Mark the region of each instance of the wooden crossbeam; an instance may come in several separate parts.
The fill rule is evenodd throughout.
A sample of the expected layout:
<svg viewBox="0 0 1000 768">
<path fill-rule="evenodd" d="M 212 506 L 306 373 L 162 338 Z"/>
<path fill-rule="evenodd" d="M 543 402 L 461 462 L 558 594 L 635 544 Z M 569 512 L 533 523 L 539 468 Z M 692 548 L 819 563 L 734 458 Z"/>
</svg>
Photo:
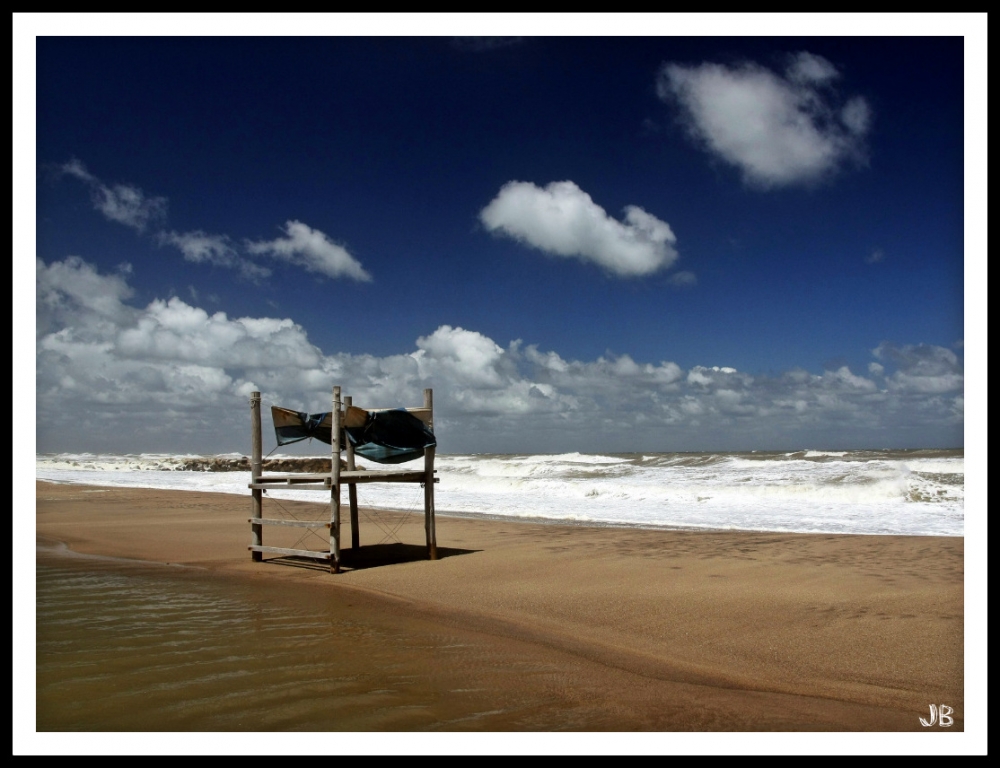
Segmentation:
<svg viewBox="0 0 1000 768">
<path fill-rule="evenodd" d="M 294 527 L 315 528 L 329 527 L 330 521 L 314 521 L 283 519 L 253 518 L 248 518 L 248 522 L 266 525 L 273 525 Z"/>
<path fill-rule="evenodd" d="M 307 557 L 316 559 L 327 560 L 331 560 L 331 553 L 327 551 L 304 550 L 258 545 L 249 545 L 247 549 L 255 552 L 280 554 Z"/>
<path fill-rule="evenodd" d="M 417 470 L 397 470 L 393 471 L 367 470 L 343 470 L 340 474 L 340 483 L 349 485 L 380 482 L 415 482 L 424 483 L 426 479 L 426 472 Z M 330 490 L 332 482 L 330 474 L 303 474 L 296 475 L 271 475 L 259 477 L 256 482 L 249 483 L 248 488 L 259 489 L 306 486 L 300 489 Z M 433 482 L 439 482 L 440 478 L 435 477 Z"/>
</svg>

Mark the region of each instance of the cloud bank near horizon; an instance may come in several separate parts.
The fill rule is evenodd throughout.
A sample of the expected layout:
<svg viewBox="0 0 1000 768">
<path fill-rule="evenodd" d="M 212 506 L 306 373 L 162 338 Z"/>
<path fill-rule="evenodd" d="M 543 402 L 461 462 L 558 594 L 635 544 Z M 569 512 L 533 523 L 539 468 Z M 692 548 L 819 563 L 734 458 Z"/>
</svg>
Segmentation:
<svg viewBox="0 0 1000 768">
<path fill-rule="evenodd" d="M 769 188 L 809 184 L 827 177 L 848 163 L 862 163 L 865 157 L 865 138 L 871 127 L 872 109 L 860 95 L 842 99 L 836 87 L 841 75 L 827 59 L 801 51 L 789 57 L 783 76 L 750 61 L 731 66 L 708 62 L 693 66 L 663 63 L 655 83 L 660 100 L 678 107 L 681 122 L 693 140 L 713 156 L 739 169 L 749 187 Z"/>
<path fill-rule="evenodd" d="M 612 352 L 590 361 L 573 360 L 518 339 L 502 345 L 475 330 L 443 325 L 416 340 L 414 349 L 385 357 L 322 351 L 309 340 L 306 330 L 289 318 L 231 318 L 222 312 L 209 313 L 176 297 L 155 299 L 144 307 L 131 307 L 127 271 L 105 275 L 75 256 L 52 264 L 36 260 L 36 343 L 37 451 L 208 452 L 247 451 L 246 400 L 253 389 L 262 391 L 265 402 L 312 412 L 328 410 L 332 385 L 338 384 L 359 403 L 383 407 L 419 404 L 423 387 L 433 387 L 443 452 L 582 452 L 771 449 L 807 447 L 953 447 L 962 444 L 964 376 L 960 353 L 932 345 L 878 345 L 865 376 L 844 367 L 815 374 L 799 368 L 763 377 L 720 365 L 697 365 L 685 370 L 672 361 L 646 362 Z"/>
</svg>

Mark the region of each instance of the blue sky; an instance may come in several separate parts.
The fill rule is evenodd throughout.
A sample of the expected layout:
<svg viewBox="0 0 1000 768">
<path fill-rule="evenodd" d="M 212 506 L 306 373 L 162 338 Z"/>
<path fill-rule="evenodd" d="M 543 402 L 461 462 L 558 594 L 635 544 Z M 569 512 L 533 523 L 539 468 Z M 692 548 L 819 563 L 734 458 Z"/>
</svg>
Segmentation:
<svg viewBox="0 0 1000 768">
<path fill-rule="evenodd" d="M 441 452 L 761 450 L 964 446 L 968 265 L 985 267 L 985 237 L 966 227 L 967 211 L 986 209 L 968 190 L 985 189 L 985 119 L 963 95 L 985 93 L 985 78 L 967 70 L 976 17 L 897 17 L 894 24 L 872 21 L 868 36 L 817 36 L 816 28 L 850 34 L 866 17 L 818 19 L 763 37 L 764 18 L 718 20 L 690 30 L 668 15 L 581 25 L 574 36 L 552 37 L 558 26 L 506 16 L 491 25 L 397 23 L 356 29 L 334 15 L 317 18 L 319 37 L 277 37 L 295 18 L 244 19 L 249 38 L 206 24 L 203 37 L 180 37 L 179 17 L 163 17 L 164 37 L 136 37 L 150 30 L 122 16 L 117 36 L 71 37 L 63 26 L 41 34 L 34 49 L 35 156 L 14 161 L 34 187 L 36 275 L 35 389 L 38 451 L 247 452 L 247 395 L 260 388 L 266 404 L 326 411 L 334 383 L 363 405 L 419 405 L 423 387 L 434 387 Z"/>
</svg>

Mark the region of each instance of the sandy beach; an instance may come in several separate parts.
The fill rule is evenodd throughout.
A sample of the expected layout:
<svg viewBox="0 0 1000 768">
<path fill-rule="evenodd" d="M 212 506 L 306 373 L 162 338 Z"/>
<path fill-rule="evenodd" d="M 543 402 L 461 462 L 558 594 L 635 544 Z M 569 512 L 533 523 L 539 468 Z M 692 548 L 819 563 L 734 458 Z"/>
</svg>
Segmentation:
<svg viewBox="0 0 1000 768">
<path fill-rule="evenodd" d="M 99 555 L 102 568 L 128 569 L 139 563 L 170 565 L 183 579 L 228 588 L 272 610 L 285 605 L 326 617 L 330 647 L 349 655 L 359 636 L 337 633 L 338 616 L 350 617 L 351 627 L 374 627 L 397 640 L 349 657 L 357 676 L 376 676 L 388 669 L 415 682 L 388 707 L 349 710 L 335 691 L 313 695 L 317 708 L 329 714 L 321 725 L 309 713 L 276 720 L 275 707 L 261 708 L 256 723 L 204 719 L 162 724 L 165 728 L 292 730 L 635 731 L 959 731 L 964 729 L 963 632 L 963 538 L 671 531 L 575 526 L 437 516 L 438 561 L 425 561 L 421 523 L 367 510 L 362 516 L 360 553 L 350 552 L 350 527 L 344 527 L 345 572 L 334 576 L 324 567 L 272 556 L 255 564 L 248 553 L 250 496 L 75 486 L 36 482 L 37 564 L 86 569 L 99 561 L 70 555 Z M 39 688 L 38 730 L 125 730 L 147 728 L 140 712 L 90 720 Z M 953 727 L 931 729 L 920 725 L 932 702 L 953 707 Z M 281 502 L 302 517 L 325 518 L 324 504 Z M 282 642 L 295 643 L 296 625 L 289 621 Z M 382 541 L 398 521 L 397 540 Z M 266 528 L 265 544 L 279 535 Z"/>
</svg>

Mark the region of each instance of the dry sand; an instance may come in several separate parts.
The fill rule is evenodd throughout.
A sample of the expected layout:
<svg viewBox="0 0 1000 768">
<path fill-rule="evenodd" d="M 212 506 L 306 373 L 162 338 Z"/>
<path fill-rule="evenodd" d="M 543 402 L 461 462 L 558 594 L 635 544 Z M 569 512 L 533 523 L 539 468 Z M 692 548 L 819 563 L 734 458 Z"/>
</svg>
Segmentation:
<svg viewBox="0 0 1000 768">
<path fill-rule="evenodd" d="M 928 731 L 919 722 L 934 701 L 954 707 L 952 732 L 963 730 L 963 538 L 668 531 L 557 525 L 438 516 L 439 561 L 425 561 L 419 514 L 397 531 L 402 543 L 377 544 L 384 536 L 369 510 L 362 516 L 360 556 L 345 549 L 345 571 L 337 576 L 311 564 L 268 556 L 254 564 L 248 551 L 250 497 L 206 493 L 85 487 L 36 482 L 36 534 L 40 543 L 64 542 L 73 552 L 193 566 L 200 578 L 239 581 L 331 605 L 350 603 L 403 632 L 437 632 L 474 641 L 482 668 L 464 669 L 470 687 L 489 699 L 542 701 L 533 720 L 521 707 L 516 717 L 499 714 L 455 729 L 623 731 Z M 281 501 L 282 508 L 306 518 L 324 519 L 323 505 Z M 278 544 L 276 528 L 266 527 L 264 544 Z M 392 513 L 377 513 L 383 527 L 396 524 Z M 516 669 L 543 669 L 548 673 L 518 675 Z M 341 540 L 350 546 L 350 528 L 346 525 Z"/>
</svg>

